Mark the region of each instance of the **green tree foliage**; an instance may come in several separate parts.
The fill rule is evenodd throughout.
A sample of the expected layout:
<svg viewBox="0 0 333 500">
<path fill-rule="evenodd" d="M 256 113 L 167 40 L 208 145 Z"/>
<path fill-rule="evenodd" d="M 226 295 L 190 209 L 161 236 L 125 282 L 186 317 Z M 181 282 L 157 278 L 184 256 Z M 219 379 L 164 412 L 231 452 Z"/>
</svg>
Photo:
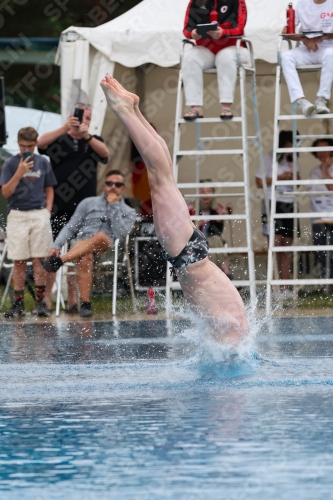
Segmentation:
<svg viewBox="0 0 333 500">
<path fill-rule="evenodd" d="M 70 26 L 96 27 L 117 17 L 138 4 L 141 0 L 10 0 L 3 2 L 0 6 L 0 29 L 1 37 L 15 37 L 22 33 L 27 37 L 59 37 L 61 32 Z"/>
<path fill-rule="evenodd" d="M 112 20 L 138 4 L 141 0 L 6 0 L 0 3 L 0 34 L 2 38 L 37 38 L 41 37 L 52 38 L 59 38 L 62 31 L 71 26 L 88 27 L 92 28 Z M 13 54 L 11 62 L 2 62 L 0 57 L 0 76 L 5 76 L 6 96 L 6 103 L 10 105 L 27 106 L 56 112 L 60 112 L 60 72 L 58 67 L 52 65 L 50 71 L 45 67 L 29 64 L 18 64 L 15 60 L 15 53 L 18 49 L 8 43 L 6 50 Z M 49 66 L 51 61 L 46 61 Z"/>
</svg>

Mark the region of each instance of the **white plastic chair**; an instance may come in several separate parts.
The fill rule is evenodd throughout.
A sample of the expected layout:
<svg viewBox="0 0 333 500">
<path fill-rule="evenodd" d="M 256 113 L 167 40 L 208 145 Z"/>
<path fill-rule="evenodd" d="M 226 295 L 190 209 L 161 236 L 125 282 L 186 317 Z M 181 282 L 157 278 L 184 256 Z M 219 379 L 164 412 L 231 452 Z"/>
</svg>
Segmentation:
<svg viewBox="0 0 333 500">
<path fill-rule="evenodd" d="M 97 265 L 101 267 L 106 266 L 113 266 L 113 280 L 112 303 L 112 316 L 116 315 L 117 290 L 119 258 L 119 248 L 120 240 L 116 239 L 114 242 L 114 257 L 113 261 L 110 260 L 101 262 Z M 69 262 L 57 271 L 56 284 L 57 288 L 56 307 L 56 316 L 59 316 L 60 312 L 60 303 L 63 308 L 65 307 L 61 291 L 62 276 L 67 267 L 75 267 L 75 263 Z M 126 265 L 130 287 L 131 298 L 132 298 L 133 311 L 136 312 L 136 306 L 131 266 L 128 249 L 129 241 L 129 235 L 127 235 L 125 239 L 125 255 Z M 67 252 L 67 243 L 61 250 L 61 255 Z M 76 274 L 76 270 L 69 272 L 67 271 L 66 275 L 72 274 Z M 123 261 L 120 265 L 124 265 Z"/>
</svg>

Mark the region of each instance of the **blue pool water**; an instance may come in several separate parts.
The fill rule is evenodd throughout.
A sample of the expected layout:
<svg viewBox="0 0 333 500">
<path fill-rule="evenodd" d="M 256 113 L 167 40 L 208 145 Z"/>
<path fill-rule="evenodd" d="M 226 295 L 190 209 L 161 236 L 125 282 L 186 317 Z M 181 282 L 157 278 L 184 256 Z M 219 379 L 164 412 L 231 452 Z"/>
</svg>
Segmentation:
<svg viewBox="0 0 333 500">
<path fill-rule="evenodd" d="M 19 499 L 48 500 L 58 499 L 211 500 L 255 500 L 333 499 L 333 330 L 331 318 L 275 319 L 263 325 L 253 348 L 254 353 L 238 357 L 223 355 L 217 347 L 196 340 L 195 327 L 186 321 L 158 321 L 109 323 L 17 324 L 1 325 L 0 348 L 0 500 Z"/>
</svg>

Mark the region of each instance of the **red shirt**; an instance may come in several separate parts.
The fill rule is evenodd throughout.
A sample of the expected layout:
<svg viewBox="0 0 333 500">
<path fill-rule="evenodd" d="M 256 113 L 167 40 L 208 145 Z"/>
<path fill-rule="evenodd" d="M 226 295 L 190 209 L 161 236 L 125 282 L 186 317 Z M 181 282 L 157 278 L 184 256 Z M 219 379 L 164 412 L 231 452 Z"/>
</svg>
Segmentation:
<svg viewBox="0 0 333 500">
<path fill-rule="evenodd" d="M 243 36 L 247 17 L 247 10 L 245 0 L 208 0 L 206 6 L 201 5 L 197 0 L 191 0 L 188 5 L 185 17 L 183 32 L 186 38 L 191 38 L 191 31 L 196 28 L 197 24 L 206 24 L 210 23 L 210 12 L 215 9 L 218 11 L 218 22 L 223 31 L 223 35 L 219 40 L 209 39 L 203 39 L 196 41 L 197 45 L 205 46 L 215 54 L 224 48 L 236 45 L 237 40 L 225 38 L 227 36 Z"/>
</svg>

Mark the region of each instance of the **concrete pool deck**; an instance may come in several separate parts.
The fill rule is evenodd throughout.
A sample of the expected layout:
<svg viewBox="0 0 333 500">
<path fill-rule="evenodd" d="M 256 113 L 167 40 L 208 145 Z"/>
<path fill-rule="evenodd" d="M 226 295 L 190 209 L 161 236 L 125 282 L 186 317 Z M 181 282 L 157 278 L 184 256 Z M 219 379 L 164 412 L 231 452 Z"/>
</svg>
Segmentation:
<svg viewBox="0 0 333 500">
<path fill-rule="evenodd" d="M 0 325 L 15 323 L 25 323 L 29 324 L 40 323 L 62 323 L 66 322 L 71 323 L 84 322 L 115 321 L 150 321 L 172 319 L 182 319 L 180 315 L 173 314 L 168 317 L 165 311 L 161 311 L 154 315 L 149 315 L 144 312 L 130 313 L 124 312 L 118 313 L 114 319 L 110 313 L 104 312 L 95 312 L 91 318 L 82 318 L 78 315 L 71 315 L 61 312 L 57 318 L 54 312 L 49 318 L 38 318 L 27 311 L 25 318 L 5 319 L 1 313 L 0 318 Z M 281 308 L 277 310 L 272 314 L 272 318 L 294 318 L 317 317 L 329 317 L 333 316 L 333 308 L 328 307 L 323 309 L 287 308 Z M 259 317 L 265 317 L 265 309 L 259 309 Z"/>
</svg>

